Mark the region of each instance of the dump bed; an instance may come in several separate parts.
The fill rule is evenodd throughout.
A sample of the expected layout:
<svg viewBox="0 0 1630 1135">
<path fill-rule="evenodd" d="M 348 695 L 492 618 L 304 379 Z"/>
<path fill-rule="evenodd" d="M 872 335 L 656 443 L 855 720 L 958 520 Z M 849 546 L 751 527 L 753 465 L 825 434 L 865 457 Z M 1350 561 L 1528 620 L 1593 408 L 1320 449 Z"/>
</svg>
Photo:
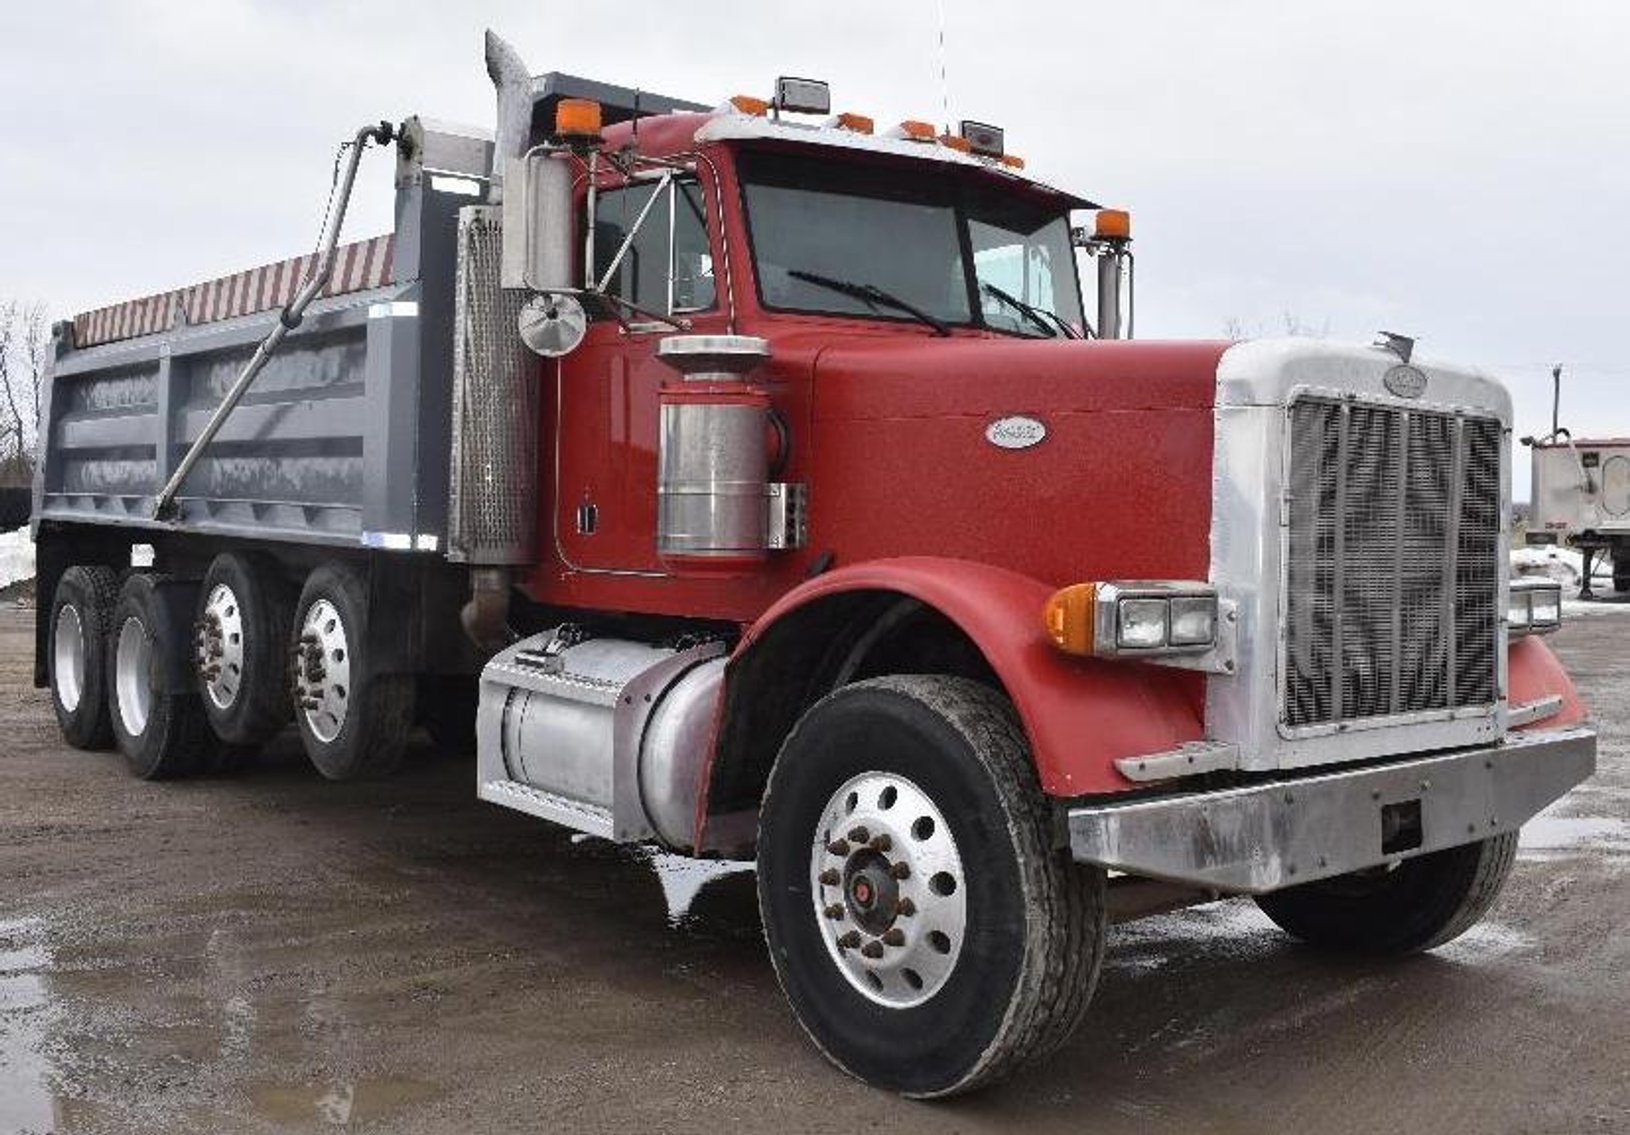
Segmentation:
<svg viewBox="0 0 1630 1135">
<path fill-rule="evenodd" d="M 329 285 L 277 350 L 180 489 L 174 519 L 154 520 L 154 499 L 313 265 L 313 256 L 300 257 L 88 312 L 57 326 L 42 416 L 43 457 L 35 486 L 35 521 L 187 530 L 259 538 L 435 551 L 446 544 L 453 307 L 458 208 L 473 202 L 491 156 L 485 132 L 410 119 L 404 127 L 413 144 L 399 147 L 395 233 L 340 247 Z"/>
<path fill-rule="evenodd" d="M 1542 534 L 1560 539 L 1588 532 L 1603 536 L 1630 536 L 1630 438 L 1558 440 L 1536 445 L 1533 450 L 1533 505 L 1529 531 L 1531 537 Z"/>
</svg>

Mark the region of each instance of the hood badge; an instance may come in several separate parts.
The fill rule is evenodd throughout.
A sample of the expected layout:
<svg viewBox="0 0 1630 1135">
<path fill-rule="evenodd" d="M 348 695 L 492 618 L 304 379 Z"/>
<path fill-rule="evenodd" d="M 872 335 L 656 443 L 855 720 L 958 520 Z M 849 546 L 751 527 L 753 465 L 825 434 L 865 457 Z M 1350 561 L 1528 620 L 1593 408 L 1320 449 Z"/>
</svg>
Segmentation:
<svg viewBox="0 0 1630 1135">
<path fill-rule="evenodd" d="M 985 429 L 986 440 L 992 445 L 1005 450 L 1017 450 L 1029 448 L 1038 444 L 1047 437 L 1047 427 L 1041 420 L 1021 414 L 999 418 L 989 423 Z"/>
<path fill-rule="evenodd" d="M 1412 399 L 1419 399 L 1427 388 L 1428 379 L 1425 373 L 1419 369 L 1407 364 L 1391 366 L 1382 377 L 1383 384 L 1388 391 L 1399 398 Z"/>
</svg>

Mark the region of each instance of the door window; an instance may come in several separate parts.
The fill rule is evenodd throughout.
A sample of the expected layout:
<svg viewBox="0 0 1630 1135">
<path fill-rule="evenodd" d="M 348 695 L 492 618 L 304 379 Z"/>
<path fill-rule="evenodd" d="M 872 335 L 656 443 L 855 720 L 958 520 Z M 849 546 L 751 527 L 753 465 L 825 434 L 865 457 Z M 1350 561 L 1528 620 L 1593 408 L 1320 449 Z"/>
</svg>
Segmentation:
<svg viewBox="0 0 1630 1135">
<path fill-rule="evenodd" d="M 700 186 L 693 180 L 674 179 L 665 186 L 657 180 L 604 191 L 597 195 L 595 227 L 596 280 L 603 278 L 627 240 L 629 245 L 605 289 L 650 313 L 663 315 L 704 310 L 715 305 L 716 293 L 712 257 L 707 235 L 705 202 Z"/>
</svg>

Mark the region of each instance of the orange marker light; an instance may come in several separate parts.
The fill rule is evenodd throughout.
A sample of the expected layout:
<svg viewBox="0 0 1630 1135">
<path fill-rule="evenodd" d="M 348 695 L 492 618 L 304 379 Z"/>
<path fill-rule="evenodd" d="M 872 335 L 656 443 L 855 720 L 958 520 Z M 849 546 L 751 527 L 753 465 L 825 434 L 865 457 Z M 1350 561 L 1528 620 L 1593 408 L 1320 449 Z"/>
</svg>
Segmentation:
<svg viewBox="0 0 1630 1135">
<path fill-rule="evenodd" d="M 896 129 L 901 136 L 911 141 L 930 142 L 935 141 L 936 131 L 932 124 L 918 120 L 903 120 Z"/>
<path fill-rule="evenodd" d="M 590 100 L 565 98 L 557 104 L 555 112 L 555 134 L 562 137 L 600 137 L 602 126 L 602 116 L 600 104 Z"/>
<path fill-rule="evenodd" d="M 943 134 L 937 139 L 941 144 L 959 152 L 972 154 L 972 146 L 968 139 L 955 135 Z"/>
<path fill-rule="evenodd" d="M 1096 215 L 1094 235 L 1100 239 L 1119 240 L 1129 240 L 1131 235 L 1130 215 L 1126 211 L 1114 209 L 1100 209 Z"/>
<path fill-rule="evenodd" d="M 875 124 L 872 117 L 850 112 L 843 112 L 836 116 L 835 124 L 838 128 L 843 129 L 856 133 L 869 135 L 873 133 Z"/>
<path fill-rule="evenodd" d="M 1092 655 L 1093 649 L 1097 584 L 1084 583 L 1067 587 L 1055 593 L 1044 606 L 1043 619 L 1045 628 L 1049 636 L 1060 649 L 1068 653 L 1080 655 Z"/>
<path fill-rule="evenodd" d="M 1003 154 L 1000 160 L 1002 164 L 1016 170 L 1023 170 L 1025 167 L 1025 161 L 1017 155 L 1011 154 Z"/>
<path fill-rule="evenodd" d="M 729 100 L 730 105 L 739 113 L 751 116 L 766 116 L 770 105 L 767 100 L 745 95 L 736 95 Z"/>
</svg>

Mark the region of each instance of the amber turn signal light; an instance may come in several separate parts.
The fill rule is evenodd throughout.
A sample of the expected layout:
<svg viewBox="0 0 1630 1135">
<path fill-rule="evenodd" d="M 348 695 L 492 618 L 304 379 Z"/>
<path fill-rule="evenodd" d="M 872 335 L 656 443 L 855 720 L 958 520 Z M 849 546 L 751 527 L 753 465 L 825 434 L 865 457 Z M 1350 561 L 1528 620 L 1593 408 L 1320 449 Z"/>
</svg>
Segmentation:
<svg viewBox="0 0 1630 1135">
<path fill-rule="evenodd" d="M 1043 618 L 1046 631 L 1058 648 L 1070 654 L 1091 655 L 1094 651 L 1097 583 L 1082 583 L 1063 588 L 1051 596 L 1044 607 Z"/>
</svg>

